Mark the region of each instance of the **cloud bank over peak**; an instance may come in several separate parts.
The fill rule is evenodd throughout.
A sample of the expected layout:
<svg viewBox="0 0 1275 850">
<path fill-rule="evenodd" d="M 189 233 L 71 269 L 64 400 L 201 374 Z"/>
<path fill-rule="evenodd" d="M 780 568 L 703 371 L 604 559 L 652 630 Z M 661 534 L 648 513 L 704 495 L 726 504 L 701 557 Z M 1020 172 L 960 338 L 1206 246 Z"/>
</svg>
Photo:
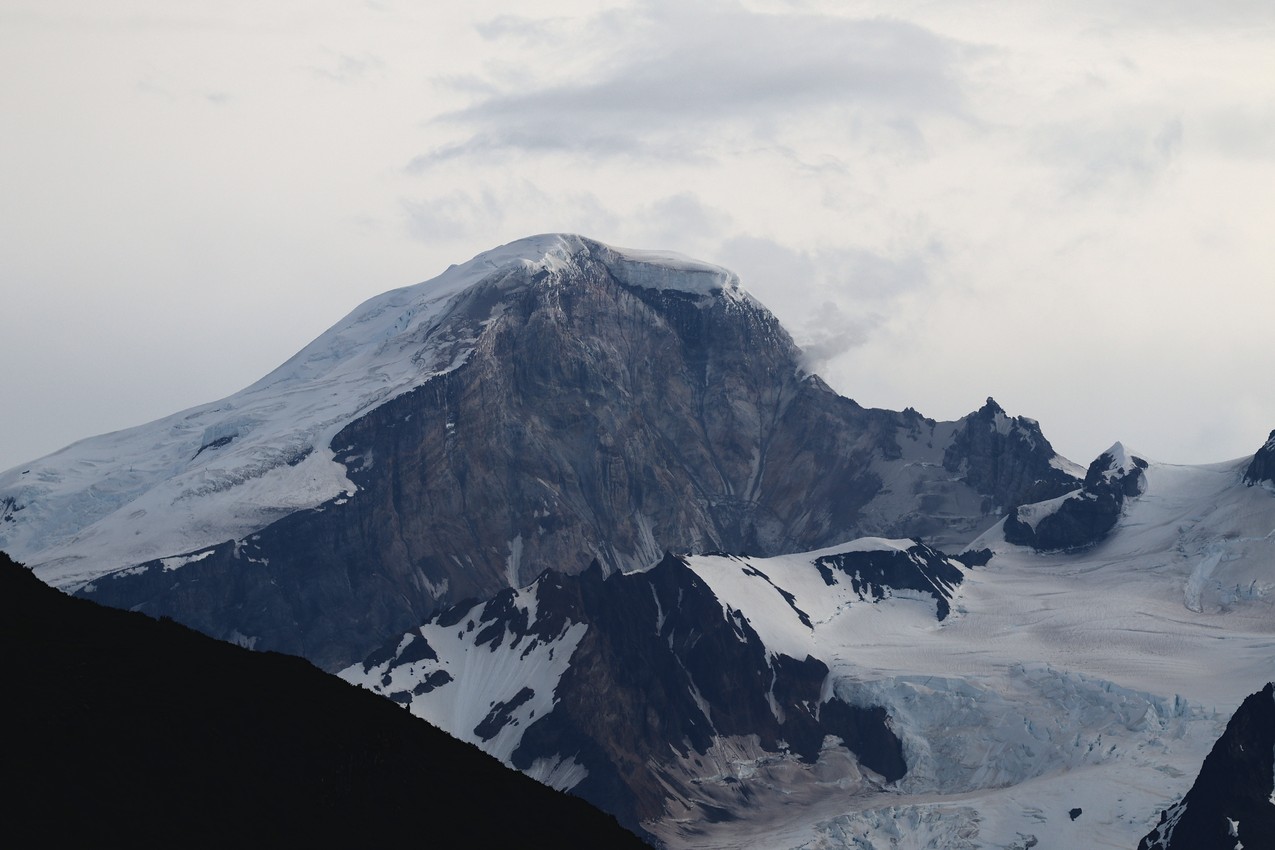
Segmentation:
<svg viewBox="0 0 1275 850">
<path fill-rule="evenodd" d="M 859 403 L 955 419 L 994 395 L 1006 408 L 1039 419 L 1059 451 L 1083 462 L 1121 439 L 1166 462 L 1204 462 L 1251 453 L 1275 425 L 1275 398 L 1266 390 L 1275 360 L 1257 317 L 1275 314 L 1275 198 L 1256 189 L 1275 180 L 1275 6 L 1261 2 L 990 4 L 977 0 L 755 0 L 682 4 L 652 0 L 530 0 L 512 13 L 507 3 L 316 5 L 285 0 L 262 7 L 237 0 L 180 13 L 151 0 L 9 0 L 0 12 L 0 50 L 13 72 L 0 77 L 0 105 L 7 117 L 0 224 L 6 234 L 0 328 L 11 358 L 0 382 L 7 408 L 30 413 L 6 423 L 0 468 L 47 453 L 85 435 L 126 427 L 234 392 L 276 367 L 366 297 L 429 277 L 488 248 L 537 232 L 577 232 L 614 245 L 669 250 L 732 268 L 803 344 L 812 368 Z"/>
<path fill-rule="evenodd" d="M 546 151 L 604 157 L 629 156 L 680 158 L 708 153 L 720 141 L 719 134 L 781 138 L 785 123 L 817 120 L 851 125 L 865 113 L 874 121 L 906 124 L 922 114 L 939 113 L 960 118 L 965 109 L 954 62 L 962 46 L 914 23 L 881 18 L 853 19 L 806 13 L 756 13 L 734 5 L 710 7 L 650 3 L 630 20 L 604 15 L 587 28 L 587 37 L 617 46 L 577 78 L 491 80 L 491 89 L 471 105 L 435 119 L 468 131 L 468 135 L 417 160 L 417 167 L 466 155 L 514 150 Z M 528 41 L 528 35 L 551 27 L 501 17 L 478 28 L 492 42 Z"/>
</svg>

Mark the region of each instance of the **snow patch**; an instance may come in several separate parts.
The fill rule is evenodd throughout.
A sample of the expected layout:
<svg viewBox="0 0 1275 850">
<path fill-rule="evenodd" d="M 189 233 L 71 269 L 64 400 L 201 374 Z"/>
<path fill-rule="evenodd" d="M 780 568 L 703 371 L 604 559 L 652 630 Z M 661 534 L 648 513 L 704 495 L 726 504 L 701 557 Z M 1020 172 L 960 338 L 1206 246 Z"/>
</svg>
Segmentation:
<svg viewBox="0 0 1275 850">
<path fill-rule="evenodd" d="M 1025 505 L 1018 506 L 1016 510 L 1016 516 L 1019 521 L 1029 526 L 1034 530 L 1039 522 L 1046 517 L 1051 515 L 1058 511 L 1064 502 L 1081 495 L 1082 489 L 1077 489 L 1049 500 Z"/>
<path fill-rule="evenodd" d="M 201 561 L 214 554 L 215 550 L 212 549 L 193 554 L 160 559 L 161 568 L 166 572 L 176 570 L 191 563 Z M 129 569 L 116 572 L 117 575 L 125 575 L 130 573 Z"/>
<path fill-rule="evenodd" d="M 821 558 L 847 553 L 874 552 L 907 552 L 918 545 L 910 539 L 861 538 L 835 547 L 804 553 L 766 558 L 700 555 L 686 558 L 691 569 L 707 583 L 726 611 L 742 615 L 772 653 L 781 653 L 800 660 L 810 654 L 827 662 L 852 656 L 881 637 L 880 627 L 888 622 L 910 631 L 937 629 L 934 597 L 907 589 L 881 588 L 883 602 L 891 611 L 885 616 L 881 605 L 871 603 L 876 589 L 856 577 L 834 571 L 831 586 L 815 563 Z M 852 579 L 858 581 L 860 590 L 854 588 Z"/>
<path fill-rule="evenodd" d="M 1138 455 L 1133 455 L 1121 442 L 1117 441 L 1102 454 L 1113 458 L 1101 475 L 1106 479 L 1120 478 L 1144 468 L 1149 464 Z"/>
<path fill-rule="evenodd" d="M 1083 480 L 1086 473 L 1086 468 L 1060 455 L 1056 454 L 1049 461 L 1049 465 L 1054 468 L 1064 472 L 1076 479 Z"/>
<path fill-rule="evenodd" d="M 1199 613 L 1203 612 L 1202 594 L 1213 573 L 1221 561 L 1223 554 L 1221 547 L 1214 547 L 1212 551 L 1198 563 L 1187 580 L 1184 587 L 1185 606 L 1190 610 Z"/>
<path fill-rule="evenodd" d="M 566 621 L 560 633 L 547 640 L 516 630 L 500 620 L 480 620 L 484 609 L 474 608 L 455 626 L 443 626 L 433 621 L 402 637 L 393 656 L 367 669 L 359 662 L 338 673 L 341 678 L 402 702 L 415 714 L 508 764 L 529 725 L 553 711 L 555 690 L 588 626 Z M 513 594 L 513 607 L 526 613 L 527 630 L 532 631 L 537 622 L 537 583 Z M 398 660 L 422 638 L 433 652 L 403 663 Z M 566 765 L 560 765 L 549 772 L 564 782 L 577 774 Z M 499 629 L 495 637 L 487 632 L 488 628 Z"/>
<path fill-rule="evenodd" d="M 519 576 L 523 547 L 523 535 L 519 534 L 508 542 L 509 553 L 506 559 L 506 582 L 508 586 L 515 588 L 520 587 Z"/>
<path fill-rule="evenodd" d="M 563 758 L 559 756 L 552 758 L 537 758 L 524 773 L 532 778 L 559 791 L 568 791 L 588 777 L 588 770 L 572 757 Z"/>
<path fill-rule="evenodd" d="M 602 260 L 614 276 L 623 284 L 633 287 L 658 290 L 673 290 L 702 295 L 723 292 L 738 296 L 741 292 L 737 275 L 721 267 L 695 260 L 673 252 L 637 250 L 602 246 Z"/>
</svg>

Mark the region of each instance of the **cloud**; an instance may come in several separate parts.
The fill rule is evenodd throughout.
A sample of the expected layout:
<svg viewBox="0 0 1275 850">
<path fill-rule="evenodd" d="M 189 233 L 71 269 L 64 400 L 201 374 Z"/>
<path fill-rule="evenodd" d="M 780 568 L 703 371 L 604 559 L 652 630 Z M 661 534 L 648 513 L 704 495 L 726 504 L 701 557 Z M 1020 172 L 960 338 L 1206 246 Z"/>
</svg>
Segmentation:
<svg viewBox="0 0 1275 850">
<path fill-rule="evenodd" d="M 547 232 L 572 232 L 596 238 L 605 238 L 618 230 L 627 219 L 590 192 L 549 192 L 529 179 L 487 180 L 472 190 L 462 188 L 429 196 L 401 199 L 400 210 L 406 230 L 414 240 L 436 247 L 446 245 L 448 250 L 463 253 L 445 256 L 453 261 L 467 250 L 479 251 L 532 233 Z M 689 201 L 680 209 L 675 210 L 678 221 L 689 228 L 698 219 L 712 214 L 706 211 L 697 214 Z M 632 247 L 646 247 L 646 241 L 638 241 Z"/>
<path fill-rule="evenodd" d="M 867 343 L 873 326 L 878 322 L 880 317 L 872 313 L 848 315 L 833 301 L 825 301 L 812 313 L 803 328 L 797 344 L 802 348 L 805 368 L 811 372 L 818 373 L 836 358 Z"/>
<path fill-rule="evenodd" d="M 889 19 L 856 20 L 815 14 L 762 14 L 731 6 L 685 8 L 652 3 L 625 18 L 607 16 L 581 38 L 597 39 L 601 28 L 625 28 L 613 56 L 599 56 L 586 72 L 573 74 L 565 81 L 519 78 L 516 83 L 503 81 L 468 107 L 442 115 L 437 121 L 462 129 L 464 136 L 427 154 L 429 162 L 509 150 L 555 151 L 592 156 L 632 155 L 686 158 L 705 152 L 710 138 L 773 139 L 783 135 L 789 123 L 817 113 L 851 131 L 864 115 L 914 134 L 917 117 L 934 114 L 962 116 L 965 106 L 955 68 L 961 45 L 915 24 Z M 527 37 L 521 22 L 499 17 L 479 30 L 488 38 Z"/>
<path fill-rule="evenodd" d="M 930 265 L 942 250 L 936 244 L 890 256 L 857 247 L 822 248 L 812 251 L 795 249 L 766 238 L 748 236 L 732 238 L 722 247 L 721 260 L 739 274 L 744 286 L 777 313 L 802 348 L 810 371 L 820 371 L 833 359 L 869 342 L 874 328 L 880 325 L 904 298 L 922 292 L 932 285 Z"/>
<path fill-rule="evenodd" d="M 1266 0 L 1223 0 L 1215 3 L 1201 4 L 1195 0 L 1106 0 L 1084 4 L 1086 13 L 1095 29 L 1127 29 L 1143 33 L 1160 29 L 1174 34 L 1186 31 L 1210 31 L 1220 29 L 1269 27 L 1275 24 L 1275 7 Z"/>
<path fill-rule="evenodd" d="M 384 60 L 368 52 L 358 56 L 325 49 L 322 64 L 311 67 L 311 73 L 317 78 L 348 85 L 364 80 L 371 74 L 381 71 L 384 67 Z"/>
<path fill-rule="evenodd" d="M 1275 160 L 1275 146 L 1270 141 L 1275 138 L 1275 97 L 1263 103 L 1230 104 L 1211 110 L 1193 131 L 1193 140 L 1223 157 L 1245 160 Z"/>
<path fill-rule="evenodd" d="M 475 24 L 475 29 L 481 37 L 489 41 L 494 41 L 506 38 L 515 38 L 540 43 L 552 38 L 557 27 L 565 21 L 561 18 L 540 19 L 519 15 L 506 14 Z"/>
<path fill-rule="evenodd" d="M 658 200 L 642 211 L 641 216 L 646 220 L 649 243 L 653 246 L 703 244 L 712 237 L 716 237 L 731 224 L 731 216 L 723 211 L 707 205 L 693 192 L 681 192 Z"/>
<path fill-rule="evenodd" d="M 487 189 L 477 192 L 457 191 L 443 196 L 420 200 L 403 200 L 402 205 L 407 221 L 407 229 L 413 238 L 426 243 L 460 239 L 477 233 L 498 231 L 503 220 L 502 202 L 493 191 Z"/>
<path fill-rule="evenodd" d="M 722 248 L 723 262 L 737 264 L 740 274 L 746 267 L 758 285 L 777 294 L 790 287 L 815 287 L 861 303 L 888 304 L 902 295 L 920 290 L 929 285 L 928 263 L 942 251 L 936 244 L 892 256 L 853 246 L 817 249 L 813 251 L 796 249 L 762 237 L 743 236 L 730 239 Z M 748 277 L 744 279 L 745 287 L 750 286 Z"/>
<path fill-rule="evenodd" d="M 1182 150 L 1184 126 L 1180 117 L 1140 119 L 1122 116 L 1104 121 L 1094 120 L 1088 125 L 1079 121 L 1044 127 L 1037 131 L 1034 151 L 1046 162 L 1059 170 L 1064 191 L 1069 194 L 1084 195 L 1110 190 L 1139 190 L 1147 188 L 1177 160 Z"/>
</svg>

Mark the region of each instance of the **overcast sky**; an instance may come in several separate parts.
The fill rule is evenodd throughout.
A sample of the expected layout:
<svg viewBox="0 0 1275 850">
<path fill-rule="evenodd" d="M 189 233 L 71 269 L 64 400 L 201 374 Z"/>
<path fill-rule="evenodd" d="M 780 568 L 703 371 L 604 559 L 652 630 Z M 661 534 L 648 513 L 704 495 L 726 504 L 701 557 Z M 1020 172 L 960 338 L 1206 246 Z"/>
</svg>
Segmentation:
<svg viewBox="0 0 1275 850">
<path fill-rule="evenodd" d="M 1036 418 L 1058 451 L 1084 464 L 1117 440 L 1160 461 L 1203 464 L 1253 453 L 1275 423 L 1275 3 L 1177 0 L 725 2 L 240 2 L 0 0 L 0 406 L 0 470 L 88 436 L 137 424 L 232 393 L 259 378 L 371 295 L 429 278 L 481 251 L 532 233 L 569 230 L 624 247 L 670 249 L 729 267 L 784 322 L 829 384 L 863 404 L 956 419 L 994 396 L 1009 412 Z"/>
</svg>

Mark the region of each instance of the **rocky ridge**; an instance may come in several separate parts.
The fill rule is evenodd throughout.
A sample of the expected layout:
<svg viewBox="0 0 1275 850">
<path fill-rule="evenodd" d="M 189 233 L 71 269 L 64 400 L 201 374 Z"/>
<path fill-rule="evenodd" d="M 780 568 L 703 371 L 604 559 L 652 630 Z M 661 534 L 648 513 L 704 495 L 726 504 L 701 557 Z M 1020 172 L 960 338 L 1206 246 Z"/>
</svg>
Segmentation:
<svg viewBox="0 0 1275 850">
<path fill-rule="evenodd" d="M 826 660 L 773 640 L 774 619 L 809 634 L 826 614 L 786 589 L 789 572 L 803 576 L 797 585 L 836 602 L 839 611 L 901 598 L 927 598 L 931 623 L 946 618 L 952 594 L 963 578 L 963 566 L 929 547 L 909 541 L 879 541 L 793 557 L 785 569 L 765 560 L 716 555 L 687 558 L 669 555 L 649 570 L 605 577 L 598 563 L 578 576 L 547 571 L 526 589 L 506 589 L 484 602 L 467 602 L 444 610 L 340 675 L 384 695 L 530 775 L 584 797 L 636 829 L 649 822 L 734 818 L 778 786 L 814 799 L 856 788 L 865 792 L 904 777 L 908 767 L 886 709 L 837 696 Z M 773 596 L 783 612 L 740 611 L 714 585 Z"/>
<path fill-rule="evenodd" d="M 1249 485 L 1264 485 L 1275 487 L 1275 431 L 1272 431 L 1267 441 L 1255 454 L 1244 474 L 1244 482 Z"/>
<path fill-rule="evenodd" d="M 1115 526 L 1120 517 L 1126 499 L 1138 496 L 1145 488 L 1144 470 L 1149 466 L 1145 460 L 1127 453 L 1122 444 L 1118 443 L 1093 461 L 1086 474 L 1081 488 L 1064 496 L 1036 504 L 1018 506 L 1011 510 L 1004 523 L 1004 537 L 1007 542 L 1031 547 L 1039 551 L 1077 551 L 1101 541 Z"/>
</svg>

